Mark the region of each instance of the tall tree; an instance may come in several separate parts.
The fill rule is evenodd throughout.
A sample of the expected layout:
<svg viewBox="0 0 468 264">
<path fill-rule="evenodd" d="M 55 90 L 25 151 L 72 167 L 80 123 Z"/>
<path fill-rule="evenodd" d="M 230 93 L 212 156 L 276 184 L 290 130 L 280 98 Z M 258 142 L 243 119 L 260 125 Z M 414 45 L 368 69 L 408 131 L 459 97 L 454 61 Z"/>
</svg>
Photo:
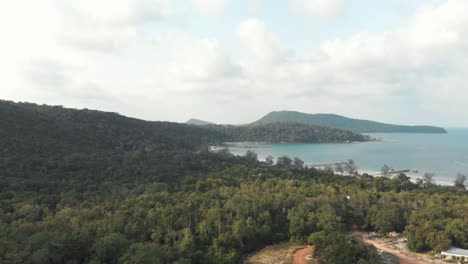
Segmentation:
<svg viewBox="0 0 468 264">
<path fill-rule="evenodd" d="M 381 170 L 382 176 L 387 177 L 391 171 L 392 169 L 391 167 L 386 164 L 381 168 Z"/>
<path fill-rule="evenodd" d="M 292 159 L 287 156 L 281 156 L 283 157 L 278 157 L 276 164 L 283 167 L 288 168 L 290 168 L 292 164 Z"/>
<path fill-rule="evenodd" d="M 434 179 L 435 174 L 433 173 L 426 172 L 425 174 L 424 172 L 423 178 L 422 180 L 425 188 L 426 188 L 430 186 L 434 185 L 435 182 Z"/>
<path fill-rule="evenodd" d="M 295 168 L 298 169 L 302 169 L 304 165 L 304 161 L 297 157 L 295 157 L 293 163 Z"/>
<path fill-rule="evenodd" d="M 466 176 L 460 173 L 458 173 L 456 178 L 454 182 L 454 186 L 459 189 L 463 189 L 464 190 L 466 186 Z"/>
<path fill-rule="evenodd" d="M 274 158 L 272 156 L 268 156 L 265 161 L 265 162 L 267 166 L 271 166 L 274 165 Z"/>
<path fill-rule="evenodd" d="M 344 167 L 346 172 L 348 172 L 349 175 L 354 175 L 357 171 L 358 168 L 354 160 L 350 159 L 345 163 Z"/>
<path fill-rule="evenodd" d="M 335 171 L 338 173 L 343 174 L 345 170 L 342 163 L 338 164 L 335 166 Z"/>
<path fill-rule="evenodd" d="M 247 163 L 251 165 L 255 165 L 257 163 L 258 159 L 257 153 L 253 152 L 255 151 L 249 150 L 248 150 L 244 156 L 245 160 L 246 158 Z"/>
</svg>

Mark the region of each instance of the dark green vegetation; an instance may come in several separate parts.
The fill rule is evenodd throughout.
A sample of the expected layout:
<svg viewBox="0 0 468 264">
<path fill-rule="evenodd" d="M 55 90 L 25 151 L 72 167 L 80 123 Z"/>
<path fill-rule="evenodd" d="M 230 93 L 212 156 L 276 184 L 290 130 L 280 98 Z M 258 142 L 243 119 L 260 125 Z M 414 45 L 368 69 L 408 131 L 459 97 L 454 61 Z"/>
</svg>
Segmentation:
<svg viewBox="0 0 468 264">
<path fill-rule="evenodd" d="M 288 240 L 304 242 L 308 239 L 318 247 L 317 256 L 321 263 L 379 263 L 374 249 L 346 236 L 346 232 L 354 225 L 384 233 L 391 230 L 404 231 L 412 249 L 421 251 L 443 249 L 451 245 L 468 247 L 468 197 L 463 187 L 440 187 L 429 183 L 413 184 L 404 174 L 394 178 L 375 178 L 371 176 L 347 177 L 334 175 L 333 171 L 304 168 L 300 160 L 292 161 L 283 157 L 277 165 L 258 162 L 253 152 L 241 157 L 234 156 L 225 151 L 214 153 L 207 150 L 207 144 L 225 139 L 225 134 L 199 127 L 170 123 L 142 121 L 104 112 L 1 102 L 0 109 L 0 263 L 237 263 L 243 255 L 266 245 Z"/>
<path fill-rule="evenodd" d="M 241 126 L 207 126 L 205 127 L 217 132 L 225 134 L 229 137 L 231 142 L 246 142 L 260 142 L 281 143 L 285 142 L 292 143 L 320 143 L 343 142 L 350 142 L 354 141 L 360 142 L 372 140 L 370 137 L 344 130 L 325 127 L 306 125 L 295 123 L 271 123 L 273 124 Z"/>
<path fill-rule="evenodd" d="M 315 245 L 314 253 L 319 263 L 329 263 L 344 264 L 348 263 L 371 264 L 383 263 L 381 256 L 380 256 L 373 246 L 365 244 L 357 239 L 349 237 L 342 233 L 334 231 L 328 231 L 325 230 L 317 232 L 310 235 L 308 239 L 308 243 Z M 332 215 L 331 217 L 337 217 Z"/>
<path fill-rule="evenodd" d="M 281 122 L 291 122 L 309 125 L 315 125 L 348 130 L 360 133 L 370 133 L 374 132 L 387 133 L 448 133 L 444 128 L 429 126 L 408 126 L 387 124 L 371 121 L 354 119 L 332 114 L 309 114 L 291 111 L 281 111 L 279 112 L 272 112 L 253 123 L 257 125 L 262 124 L 267 124 Z"/>
<path fill-rule="evenodd" d="M 288 143 L 323 143 L 346 142 L 360 142 L 372 140 L 369 136 L 366 136 L 346 130 L 313 125 L 308 125 L 304 124 L 283 122 L 254 125 L 241 125 L 237 126 L 229 125 L 216 125 L 209 122 L 196 119 L 191 119 L 185 123 L 195 125 L 226 135 L 226 141 L 233 142 L 251 142 Z"/>
</svg>

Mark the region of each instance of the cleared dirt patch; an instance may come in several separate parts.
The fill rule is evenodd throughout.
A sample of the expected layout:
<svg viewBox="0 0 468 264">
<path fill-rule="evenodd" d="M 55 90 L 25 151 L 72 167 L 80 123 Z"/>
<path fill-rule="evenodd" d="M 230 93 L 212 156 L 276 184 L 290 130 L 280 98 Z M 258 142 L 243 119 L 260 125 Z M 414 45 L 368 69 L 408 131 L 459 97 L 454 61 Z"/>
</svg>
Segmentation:
<svg viewBox="0 0 468 264">
<path fill-rule="evenodd" d="M 296 251 L 296 252 L 294 255 L 294 264 L 307 264 L 308 262 L 308 261 L 307 257 L 313 252 L 314 248 L 311 246 L 307 246 L 306 248 Z"/>
<path fill-rule="evenodd" d="M 293 257 L 296 252 L 304 248 L 304 246 L 288 243 L 283 243 L 275 245 L 268 246 L 252 255 L 248 258 L 246 263 L 253 264 L 295 264 Z"/>
<path fill-rule="evenodd" d="M 353 231 L 352 234 L 353 236 L 361 238 L 365 242 L 374 246 L 378 249 L 382 251 L 390 254 L 397 257 L 401 264 L 425 264 L 429 263 L 434 264 L 440 264 L 447 263 L 440 260 L 434 258 L 429 255 L 417 253 L 406 250 L 399 249 L 391 246 L 390 245 L 389 241 L 379 238 L 377 234 L 373 233 L 369 233 L 356 231 Z M 375 238 L 370 239 L 368 235 L 372 235 L 370 236 Z"/>
</svg>

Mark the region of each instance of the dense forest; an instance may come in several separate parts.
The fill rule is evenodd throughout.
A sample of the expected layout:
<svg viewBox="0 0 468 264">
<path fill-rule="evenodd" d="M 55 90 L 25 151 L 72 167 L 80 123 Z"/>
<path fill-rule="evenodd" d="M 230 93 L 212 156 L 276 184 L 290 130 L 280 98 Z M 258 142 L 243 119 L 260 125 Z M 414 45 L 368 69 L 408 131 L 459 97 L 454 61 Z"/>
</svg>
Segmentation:
<svg viewBox="0 0 468 264">
<path fill-rule="evenodd" d="M 336 175 L 332 169 L 319 170 L 306 167 L 300 160 L 281 157 L 276 161 L 259 162 L 252 151 L 243 156 L 235 156 L 224 150 L 217 152 L 208 151 L 208 144 L 226 141 L 226 132 L 194 126 L 171 123 L 142 121 L 104 112 L 1 102 L 0 107 L 0 263 L 238 263 L 249 253 L 266 245 L 284 241 L 310 242 L 316 246 L 315 256 L 320 263 L 382 263 L 375 249 L 347 236 L 352 226 L 385 234 L 391 231 L 403 232 L 407 236 L 410 249 L 417 251 L 440 251 L 452 245 L 468 248 L 468 201 L 462 176 L 456 187 L 443 187 L 433 184 L 429 178 L 413 183 L 403 174 L 394 177 L 350 176 Z"/>
<path fill-rule="evenodd" d="M 448 133 L 444 128 L 431 126 L 410 126 L 389 124 L 366 120 L 355 119 L 333 114 L 309 114 L 292 111 L 279 111 L 277 112 L 271 112 L 253 123 L 255 125 L 261 125 L 273 123 L 284 122 L 289 123 L 293 122 L 308 125 L 315 125 L 348 130 L 360 133 L 437 133 Z"/>
<path fill-rule="evenodd" d="M 359 134 L 346 130 L 295 123 L 270 123 L 272 124 L 240 126 L 206 125 L 202 127 L 225 134 L 231 139 L 231 142 L 247 142 L 292 143 L 322 143 L 345 142 L 362 142 L 372 140 L 369 136 Z"/>
</svg>

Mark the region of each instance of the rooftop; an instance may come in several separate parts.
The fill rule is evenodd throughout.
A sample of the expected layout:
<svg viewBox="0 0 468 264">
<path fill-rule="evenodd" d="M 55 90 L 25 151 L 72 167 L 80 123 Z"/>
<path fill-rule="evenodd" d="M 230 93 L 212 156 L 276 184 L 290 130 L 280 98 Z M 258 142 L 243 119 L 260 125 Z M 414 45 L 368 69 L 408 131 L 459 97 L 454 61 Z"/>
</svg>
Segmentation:
<svg viewBox="0 0 468 264">
<path fill-rule="evenodd" d="M 464 249 L 457 248 L 455 247 L 451 247 L 451 248 L 445 251 L 441 252 L 442 255 L 457 256 L 464 256 L 468 257 L 468 250 Z"/>
</svg>

